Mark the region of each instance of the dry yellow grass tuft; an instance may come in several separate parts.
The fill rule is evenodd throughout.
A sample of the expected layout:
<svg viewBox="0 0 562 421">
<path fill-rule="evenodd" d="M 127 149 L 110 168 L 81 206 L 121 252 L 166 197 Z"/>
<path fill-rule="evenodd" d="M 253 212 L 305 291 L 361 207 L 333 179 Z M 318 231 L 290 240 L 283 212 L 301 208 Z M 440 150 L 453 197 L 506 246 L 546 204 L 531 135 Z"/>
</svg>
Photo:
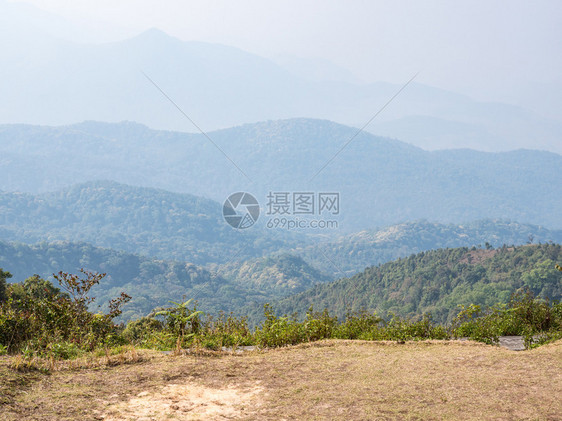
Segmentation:
<svg viewBox="0 0 562 421">
<path fill-rule="evenodd" d="M 13 399 L 0 408 L 7 419 L 94 419 L 117 420 L 140 419 L 232 419 L 265 420 L 293 419 L 376 420 L 449 420 L 562 420 L 562 341 L 529 351 L 517 352 L 472 342 L 450 341 L 411 342 L 407 343 L 330 340 L 273 350 L 232 355 L 196 355 L 166 356 L 156 352 L 140 351 L 138 363 L 54 372 L 50 375 L 37 375 L 20 389 L 27 393 L 15 393 Z M 9 361 L 0 359 L 0 371 L 5 369 Z"/>
</svg>

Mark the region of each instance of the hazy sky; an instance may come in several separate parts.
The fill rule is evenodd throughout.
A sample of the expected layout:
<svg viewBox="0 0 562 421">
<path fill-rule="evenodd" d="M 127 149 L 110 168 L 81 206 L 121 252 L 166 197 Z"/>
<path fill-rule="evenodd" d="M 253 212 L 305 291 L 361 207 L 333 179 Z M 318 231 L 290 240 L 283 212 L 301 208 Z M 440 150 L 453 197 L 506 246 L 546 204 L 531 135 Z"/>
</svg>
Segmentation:
<svg viewBox="0 0 562 421">
<path fill-rule="evenodd" d="M 240 0 L 234 1 L 136 0 L 29 0 L 27 2 L 75 21 L 103 21 L 116 28 L 109 37 L 125 37 L 151 27 L 157 27 L 184 40 L 199 40 L 227 44 L 270 57 L 282 54 L 325 59 L 349 69 L 360 79 L 369 82 L 381 80 L 402 83 L 420 70 L 419 82 L 468 94 L 478 99 L 528 104 L 529 108 L 544 108 L 551 116 L 559 114 L 560 109 L 552 110 L 550 103 L 559 104 L 562 82 L 562 0 L 544 1 L 513 0 L 507 1 L 428 1 L 294 0 L 276 1 Z"/>
</svg>

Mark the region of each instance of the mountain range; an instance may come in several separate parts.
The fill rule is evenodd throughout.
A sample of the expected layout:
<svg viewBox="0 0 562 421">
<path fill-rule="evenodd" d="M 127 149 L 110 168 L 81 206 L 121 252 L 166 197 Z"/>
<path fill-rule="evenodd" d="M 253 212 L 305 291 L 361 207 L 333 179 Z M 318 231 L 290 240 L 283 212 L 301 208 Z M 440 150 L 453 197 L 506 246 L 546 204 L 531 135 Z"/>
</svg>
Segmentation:
<svg viewBox="0 0 562 421">
<path fill-rule="evenodd" d="M 475 247 L 487 249 L 474 253 L 484 253 L 494 248 L 528 250 L 521 244 L 562 242 L 562 231 L 502 220 L 482 220 L 464 224 L 445 224 L 423 221 L 405 223 L 343 235 L 321 236 L 302 233 L 289 234 L 258 227 L 254 230 L 236 231 L 222 220 L 220 204 L 208 199 L 156 189 L 134 187 L 106 181 L 80 184 L 60 191 L 35 195 L 20 193 L 0 193 L 0 267 L 14 274 L 12 281 L 20 281 L 36 273 L 46 278 L 61 270 L 76 273 L 82 268 L 107 273 L 107 278 L 94 291 L 100 304 L 119 294 L 123 290 L 134 297 L 123 318 L 139 317 L 172 300 L 195 297 L 206 312 L 234 311 L 251 316 L 254 321 L 259 319 L 263 302 L 275 301 L 281 309 L 299 309 L 308 302 L 327 306 L 341 312 L 343 305 L 311 298 L 318 290 L 320 284 L 337 286 L 361 275 L 364 268 L 387 263 L 399 258 L 406 261 L 417 253 L 440 248 Z M 407 282 L 407 276 L 401 272 L 393 278 L 393 283 Z M 490 299 L 505 300 L 505 295 L 493 293 Z M 431 270 L 444 265 L 440 257 Z M 295 301 L 278 301 L 295 294 Z M 541 256 L 557 262 L 558 255 Z M 501 286 L 501 291 L 512 290 L 513 285 Z M 351 296 L 339 290 L 334 296 Z M 351 301 L 364 304 L 358 296 Z M 440 317 L 446 317 L 441 303 Z M 341 278 L 334 284 L 329 282 Z M 420 309 L 428 307 L 422 303 Z"/>
<path fill-rule="evenodd" d="M 316 219 L 334 220 L 341 231 L 348 232 L 422 219 L 450 223 L 486 218 L 508 219 L 557 229 L 561 228 L 562 198 L 554 192 L 562 176 L 562 156 L 553 153 L 529 150 L 493 153 L 464 150 L 426 151 L 396 140 L 376 136 L 325 120 L 292 119 L 257 123 L 211 132 L 206 135 L 153 130 L 135 123 L 109 123 L 87 122 L 72 126 L 54 127 L 19 125 L 0 125 L 0 189 L 8 191 L 45 192 L 92 180 L 108 180 L 206 197 L 222 203 L 233 192 L 246 191 L 254 194 L 263 209 L 258 225 L 264 226 L 277 214 L 267 214 L 268 195 L 273 192 L 339 193 L 341 212 L 336 216 L 315 214 Z"/>
<path fill-rule="evenodd" d="M 182 41 L 154 28 L 128 38 L 96 44 L 84 39 L 82 28 L 65 24 L 63 19 L 24 5 L 0 2 L 0 43 L 3 53 L 0 61 L 0 123 L 23 123 L 47 125 L 66 125 L 87 120 L 116 122 L 124 120 L 136 121 L 158 129 L 198 132 L 198 130 L 159 90 L 164 91 L 199 128 L 208 131 L 259 121 L 301 117 L 327 119 L 358 127 L 368 122 L 402 86 L 383 82 L 365 84 L 355 80 L 343 71 L 330 80 L 318 77 L 328 65 L 310 60 L 271 60 L 230 46 L 194 41 Z M 518 106 L 499 103 L 478 102 L 466 96 L 413 82 L 377 118 L 367 129 L 377 134 L 401 139 L 426 149 L 467 148 L 489 151 L 502 151 L 523 147 L 562 152 L 559 140 L 562 133 L 562 121 L 549 119 Z"/>
</svg>

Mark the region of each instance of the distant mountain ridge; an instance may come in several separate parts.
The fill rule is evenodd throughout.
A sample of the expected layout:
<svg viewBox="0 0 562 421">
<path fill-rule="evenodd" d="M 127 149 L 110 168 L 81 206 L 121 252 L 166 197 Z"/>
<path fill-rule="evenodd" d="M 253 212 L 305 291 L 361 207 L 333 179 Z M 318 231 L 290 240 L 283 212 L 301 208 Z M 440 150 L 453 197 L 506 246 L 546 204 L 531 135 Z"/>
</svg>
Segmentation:
<svg viewBox="0 0 562 421">
<path fill-rule="evenodd" d="M 507 219 L 561 229 L 562 198 L 552 191 L 562 177 L 562 156 L 547 152 L 523 150 L 499 153 L 489 153 L 464 150 L 429 152 L 395 140 L 373 136 L 364 132 L 357 135 L 356 129 L 324 120 L 291 119 L 256 123 L 208 133 L 215 146 L 204 135 L 152 130 L 134 123 L 113 124 L 89 122 L 67 127 L 49 127 L 18 125 L 0 126 L 0 190 L 38 192 L 62 188 L 76 183 L 99 179 L 111 179 L 121 183 L 153 187 L 211 198 L 221 204 L 229 194 L 238 191 L 247 191 L 254 194 L 265 210 L 267 192 L 276 191 L 338 192 L 341 198 L 340 229 L 348 232 L 422 219 L 450 223 L 487 218 Z M 268 223 L 263 214 L 258 224 Z M 340 149 L 352 137 L 352 141 L 346 148 Z"/>
<path fill-rule="evenodd" d="M 401 86 L 382 82 L 366 84 L 342 80 L 328 81 L 301 77 L 268 59 L 230 46 L 194 41 L 182 41 L 154 28 L 124 40 L 99 44 L 78 44 L 75 36 L 71 42 L 62 40 L 45 27 L 16 23 L 29 21 L 24 9 L 2 23 L 2 4 L 0 4 L 0 34 L 5 40 L 0 65 L 4 79 L 11 82 L 2 87 L 0 99 L 0 123 L 70 124 L 85 120 L 117 121 L 126 120 L 138 121 L 155 128 L 188 131 L 198 130 L 144 77 L 143 72 L 174 100 L 197 125 L 207 131 L 263 120 L 302 117 L 327 119 L 358 127 L 363 126 Z M 478 102 L 469 97 L 413 82 L 367 129 L 375 133 L 402 139 L 427 149 L 465 147 L 490 151 L 502 151 L 529 146 L 532 137 L 536 148 L 562 153 L 559 140 L 562 133 L 562 122 L 537 115 L 520 107 L 505 104 Z"/>
</svg>

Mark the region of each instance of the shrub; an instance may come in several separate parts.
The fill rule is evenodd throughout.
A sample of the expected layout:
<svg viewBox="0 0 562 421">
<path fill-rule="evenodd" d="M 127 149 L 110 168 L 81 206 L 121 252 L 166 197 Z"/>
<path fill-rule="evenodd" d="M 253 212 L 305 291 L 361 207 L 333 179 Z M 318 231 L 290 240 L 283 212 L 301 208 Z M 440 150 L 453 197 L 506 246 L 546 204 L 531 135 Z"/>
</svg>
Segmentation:
<svg viewBox="0 0 562 421">
<path fill-rule="evenodd" d="M 458 337 L 466 336 L 472 339 L 488 343 L 498 343 L 499 336 L 510 335 L 517 335 L 524 336 L 526 347 L 530 348 L 535 343 L 545 343 L 560 337 L 562 329 L 562 304 L 554 303 L 534 297 L 533 293 L 528 288 L 514 293 L 507 305 L 498 305 L 482 312 L 479 306 L 472 305 L 466 308 L 462 308 L 453 325 L 453 334 Z"/>
<path fill-rule="evenodd" d="M 288 345 L 296 344 L 303 341 L 304 335 L 295 314 L 291 317 L 286 316 L 277 317 L 269 304 L 264 304 L 264 312 L 265 320 L 260 328 L 256 329 L 255 335 L 257 344 L 263 347 L 278 347 Z"/>
<path fill-rule="evenodd" d="M 164 324 L 159 320 L 149 317 L 142 317 L 142 318 L 129 322 L 123 332 L 123 337 L 127 339 L 129 342 L 136 343 L 141 343 L 147 339 L 156 332 L 159 332 L 163 330 Z"/>
<path fill-rule="evenodd" d="M 190 339 L 199 333 L 201 324 L 200 315 L 204 312 L 196 310 L 196 304 L 192 310 L 188 307 L 193 300 L 192 299 L 179 303 L 170 301 L 170 303 L 175 304 L 173 306 L 159 310 L 154 313 L 154 316 L 165 316 L 164 329 L 171 334 L 176 340 L 176 347 L 178 350 Z"/>
<path fill-rule="evenodd" d="M 369 340 L 380 339 L 380 325 L 383 319 L 377 316 L 375 313 L 371 314 L 363 310 L 356 312 L 349 312 L 346 314 L 345 321 L 337 326 L 335 337 L 342 339 L 360 339 Z"/>
<path fill-rule="evenodd" d="M 8 299 L 0 305 L 0 343 L 11 352 L 24 349 L 31 349 L 42 354 L 57 344 L 70 344 L 84 350 L 91 350 L 97 347 L 122 342 L 119 337 L 118 328 L 113 323 L 113 319 L 121 313 L 121 307 L 131 298 L 123 293 L 109 304 L 110 310 L 109 314 L 94 314 L 88 311 L 88 307 L 95 299 L 88 296 L 89 289 L 106 275 L 89 272 L 82 269 L 83 277 L 62 272 L 54 276 L 66 292 L 62 292 L 47 281 L 35 275 L 19 284 L 12 284 L 8 290 Z M 71 353 L 57 351 L 56 355 L 71 355 Z"/>
<path fill-rule="evenodd" d="M 213 349 L 218 349 L 223 346 L 230 347 L 253 345 L 255 341 L 254 335 L 248 325 L 247 318 L 243 317 L 235 317 L 232 313 L 227 316 L 223 311 L 216 318 L 212 316 L 207 317 L 202 326 L 201 333 L 201 345 L 206 348 Z"/>
</svg>

